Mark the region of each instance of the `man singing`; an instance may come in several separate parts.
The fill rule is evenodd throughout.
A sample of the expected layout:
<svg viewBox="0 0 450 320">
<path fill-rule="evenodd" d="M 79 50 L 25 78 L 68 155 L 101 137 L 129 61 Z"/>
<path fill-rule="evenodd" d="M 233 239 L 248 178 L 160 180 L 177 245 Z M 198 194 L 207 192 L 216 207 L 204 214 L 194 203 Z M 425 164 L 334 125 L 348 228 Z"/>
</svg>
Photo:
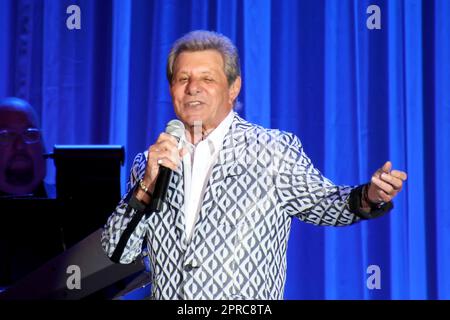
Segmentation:
<svg viewBox="0 0 450 320">
<path fill-rule="evenodd" d="M 103 249 L 112 260 L 121 263 L 131 263 L 139 254 L 146 238 L 152 269 L 152 299 L 282 299 L 286 275 L 286 252 L 292 217 L 318 225 L 341 226 L 380 216 L 392 208 L 392 200 L 401 189 L 407 173 L 392 169 L 389 161 L 373 175 L 370 183 L 354 187 L 336 186 L 315 168 L 303 150 L 300 140 L 292 134 L 265 128 L 249 123 L 232 111 L 241 87 L 239 58 L 236 47 L 224 36 L 210 31 L 192 31 L 175 42 L 168 57 L 167 76 L 175 112 L 187 130 L 179 142 L 171 134 L 163 133 L 147 151 L 136 156 L 132 167 L 127 191 L 106 224 L 102 238 Z M 173 170 L 166 197 L 160 211 L 151 211 L 150 206 L 161 166 Z"/>
</svg>

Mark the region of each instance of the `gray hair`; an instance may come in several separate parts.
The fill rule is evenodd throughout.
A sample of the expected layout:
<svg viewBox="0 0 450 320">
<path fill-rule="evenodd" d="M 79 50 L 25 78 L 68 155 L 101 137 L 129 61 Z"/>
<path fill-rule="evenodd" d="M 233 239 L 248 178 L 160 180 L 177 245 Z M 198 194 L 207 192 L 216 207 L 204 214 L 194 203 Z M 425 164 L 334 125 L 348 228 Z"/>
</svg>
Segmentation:
<svg viewBox="0 0 450 320">
<path fill-rule="evenodd" d="M 228 84 L 229 85 L 233 84 L 236 79 L 241 75 L 240 65 L 238 53 L 236 46 L 232 43 L 230 39 L 220 33 L 202 30 L 196 30 L 188 33 L 176 41 L 172 47 L 168 57 L 166 72 L 168 81 L 171 85 L 173 78 L 173 69 L 176 58 L 183 52 L 187 51 L 191 52 L 209 50 L 216 50 L 221 54 L 224 62 L 224 72 L 227 78 Z"/>
</svg>

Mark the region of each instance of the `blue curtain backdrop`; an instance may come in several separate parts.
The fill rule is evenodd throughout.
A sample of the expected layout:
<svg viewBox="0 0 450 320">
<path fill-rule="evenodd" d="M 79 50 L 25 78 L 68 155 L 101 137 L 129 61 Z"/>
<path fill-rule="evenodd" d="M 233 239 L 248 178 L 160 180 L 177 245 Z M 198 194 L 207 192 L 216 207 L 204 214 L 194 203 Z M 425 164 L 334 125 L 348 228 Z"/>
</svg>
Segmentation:
<svg viewBox="0 0 450 320">
<path fill-rule="evenodd" d="M 450 293 L 450 88 L 450 0 L 360 0 L 311 1 L 217 0 L 190 1 L 148 0 L 0 0 L 0 96 L 19 96 L 28 100 L 39 110 L 48 150 L 55 144 L 122 144 L 126 146 L 127 161 L 123 173 L 128 172 L 133 156 L 152 143 L 174 115 L 165 77 L 165 62 L 170 46 L 175 39 L 194 28 L 216 30 L 230 37 L 237 45 L 240 52 L 243 74 L 243 89 L 239 99 L 243 105 L 239 112 L 246 119 L 265 126 L 294 132 L 300 137 L 307 153 L 324 174 L 338 184 L 356 184 L 368 181 L 370 174 L 390 158 L 397 168 L 408 171 L 409 178 L 391 213 L 379 219 L 344 228 L 324 228 L 294 222 L 288 249 L 288 274 L 285 295 L 286 299 L 450 299 Z M 74 3 L 81 8 L 81 30 L 68 30 L 66 8 Z M 366 285 L 368 265 L 378 265 L 381 271 L 381 289 L 369 290 Z M 366 25 L 368 5 L 380 6 L 381 30 L 369 30 Z"/>
</svg>

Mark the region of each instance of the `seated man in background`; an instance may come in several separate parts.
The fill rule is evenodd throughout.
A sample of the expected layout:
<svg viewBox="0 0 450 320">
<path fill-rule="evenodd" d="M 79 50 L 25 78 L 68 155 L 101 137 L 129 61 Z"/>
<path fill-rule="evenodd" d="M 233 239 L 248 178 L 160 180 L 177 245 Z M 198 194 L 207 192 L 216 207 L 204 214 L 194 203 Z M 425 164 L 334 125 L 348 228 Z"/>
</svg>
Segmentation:
<svg viewBox="0 0 450 320">
<path fill-rule="evenodd" d="M 43 183 L 46 173 L 46 163 L 44 157 L 44 148 L 41 133 L 38 124 L 38 118 L 35 111 L 28 102 L 18 98 L 12 97 L 0 99 L 0 197 L 19 196 L 47 197 L 49 192 L 48 187 Z"/>
<path fill-rule="evenodd" d="M 28 102 L 18 98 L 12 97 L 0 99 L 0 212 L 2 219 L 2 224 L 7 227 L 0 234 L 0 287 L 9 286 L 50 259 L 62 250 L 62 237 L 60 223 L 55 215 L 49 209 L 53 204 L 53 199 L 41 199 L 54 197 L 54 190 L 43 182 L 46 175 L 46 165 L 42 135 L 38 125 L 38 118 L 35 111 Z"/>
</svg>

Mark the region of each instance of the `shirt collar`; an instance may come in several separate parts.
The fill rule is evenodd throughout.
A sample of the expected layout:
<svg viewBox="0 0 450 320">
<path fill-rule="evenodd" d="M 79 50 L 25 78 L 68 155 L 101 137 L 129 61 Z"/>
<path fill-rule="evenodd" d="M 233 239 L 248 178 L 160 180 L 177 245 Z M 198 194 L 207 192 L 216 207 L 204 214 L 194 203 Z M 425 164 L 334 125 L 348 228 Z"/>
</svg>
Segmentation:
<svg viewBox="0 0 450 320">
<path fill-rule="evenodd" d="M 232 109 L 228 114 L 216 128 L 211 132 L 208 135 L 204 140 L 200 141 L 200 143 L 207 143 L 209 147 L 211 154 L 213 154 L 221 149 L 223 142 L 225 136 L 230 129 L 232 123 L 234 118 L 234 113 Z M 188 142 L 184 136 L 183 143 L 191 148 L 188 149 L 195 149 L 194 145 Z"/>
<path fill-rule="evenodd" d="M 221 149 L 223 142 L 225 136 L 229 130 L 234 117 L 234 113 L 232 109 L 229 113 L 221 123 L 207 136 L 205 140 L 208 141 L 208 145 L 209 145 L 211 149 L 211 153 L 217 152 L 217 151 Z"/>
</svg>

